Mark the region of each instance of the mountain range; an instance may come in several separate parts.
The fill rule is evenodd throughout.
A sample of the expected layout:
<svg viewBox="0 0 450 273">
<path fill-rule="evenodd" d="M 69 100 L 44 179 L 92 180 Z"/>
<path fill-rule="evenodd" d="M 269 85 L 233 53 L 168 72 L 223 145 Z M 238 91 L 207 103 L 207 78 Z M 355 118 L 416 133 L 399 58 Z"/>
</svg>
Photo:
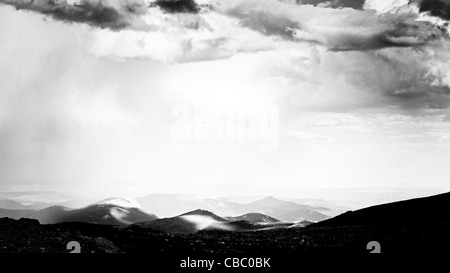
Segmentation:
<svg viewBox="0 0 450 273">
<path fill-rule="evenodd" d="M 306 220 L 315 222 L 324 220 L 332 216 L 326 213 L 332 209 L 321 207 L 317 207 L 309 205 L 304 205 L 291 201 L 286 201 L 271 197 L 267 197 L 247 203 L 239 203 L 222 199 L 204 199 L 188 195 L 164 194 L 152 194 L 137 199 L 138 203 L 145 209 L 161 217 L 169 217 L 178 215 L 188 211 L 199 209 L 207 210 L 218 215 L 226 217 L 241 215 L 249 213 L 261 213 L 280 220 L 290 222 L 301 220 Z M 170 203 L 170 206 L 165 205 Z"/>
<path fill-rule="evenodd" d="M 195 233 L 199 231 L 240 231 L 263 230 L 287 227 L 293 225 L 293 223 L 282 222 L 269 216 L 256 213 L 251 213 L 236 217 L 231 217 L 223 218 L 209 211 L 199 209 L 174 217 L 159 219 L 135 224 L 129 228 L 133 229 L 140 228 L 155 231 L 159 231 L 167 233 Z"/>
<path fill-rule="evenodd" d="M 232 217 L 249 213 L 258 213 L 265 214 L 282 221 L 293 221 L 306 220 L 316 222 L 338 215 L 352 208 L 340 206 L 333 203 L 317 199 L 293 199 L 258 196 L 251 196 L 212 198 L 203 198 L 192 195 L 180 194 L 150 194 L 136 199 L 142 210 L 150 212 L 161 218 L 168 217 L 173 217 L 184 213 L 188 211 L 199 209 L 207 210 L 224 217 Z M 31 211 L 37 211 L 54 206 L 60 207 L 52 210 L 78 209 L 83 208 L 95 203 L 96 200 L 88 199 L 83 199 L 57 192 L 33 191 L 35 192 L 6 192 L 0 193 L 0 209 L 13 210 L 25 210 L 19 215 L 26 215 Z M 9 215 L 14 216 L 7 212 L 0 212 L 0 217 Z"/>
<path fill-rule="evenodd" d="M 36 220 L 28 219 L 14 220 L 6 218 L 0 219 L 0 238 L 2 242 L 1 252 L 11 253 L 22 252 L 35 253 L 40 252 L 67 253 L 66 244 L 72 240 L 79 241 L 87 252 L 121 252 L 154 255 L 162 254 L 166 256 L 172 254 L 191 255 L 215 254 L 234 255 L 238 253 L 267 256 L 276 253 L 291 254 L 298 258 L 307 253 L 337 254 L 362 254 L 371 252 L 370 243 L 379 244 L 382 253 L 398 256 L 402 254 L 431 254 L 436 255 L 448 253 L 447 247 L 450 243 L 450 217 L 448 213 L 450 206 L 450 192 L 437 195 L 383 204 L 344 213 L 338 216 L 315 223 L 300 221 L 293 223 L 287 223 L 264 214 L 252 213 L 231 217 L 222 217 L 209 211 L 198 209 L 171 217 L 157 219 L 151 218 L 132 224 L 120 225 L 65 222 L 60 224 L 42 225 Z M 86 221 L 86 212 L 120 207 L 134 213 L 134 209 L 144 211 L 133 199 L 123 198 L 114 198 L 91 204 L 82 210 L 78 209 L 74 215 L 82 215 Z M 65 209 L 55 209 L 63 215 L 67 215 Z M 268 199 L 267 205 L 279 202 Z M 98 219 L 98 215 L 94 214 L 94 219 Z"/>
<path fill-rule="evenodd" d="M 22 218 L 36 219 L 42 224 L 54 224 L 66 222 L 80 222 L 97 224 L 116 225 L 125 225 L 157 219 L 155 215 L 143 211 L 135 200 L 126 198 L 113 198 L 111 199 L 106 199 L 88 206 L 78 209 L 74 209 L 63 206 L 51 206 L 41 210 L 8 210 L 4 209 L 0 210 L 0 217 L 8 217 L 17 219 Z"/>
<path fill-rule="evenodd" d="M 270 197 L 265 198 L 244 204 L 222 199 L 203 199 L 193 196 L 186 195 L 152 194 L 137 199 L 129 198 L 110 198 L 79 208 L 71 208 L 62 204 L 70 203 L 69 201 L 48 206 L 42 209 L 36 209 L 36 203 L 38 208 L 44 203 L 40 202 L 25 205 L 15 200 L 7 199 L 0 200 L 0 217 L 7 217 L 15 219 L 23 218 L 36 219 L 42 224 L 56 224 L 66 222 L 77 222 L 112 225 L 127 225 L 142 223 L 141 227 L 145 227 L 162 231 L 186 232 L 202 230 L 206 228 L 213 229 L 229 230 L 262 228 L 261 224 L 276 226 L 281 226 L 280 222 L 290 223 L 303 221 L 316 222 L 330 218 L 321 212 L 329 210 L 327 208 L 308 205 L 301 205 L 291 201 L 286 201 Z M 208 211 L 208 214 L 200 213 Z"/>
</svg>

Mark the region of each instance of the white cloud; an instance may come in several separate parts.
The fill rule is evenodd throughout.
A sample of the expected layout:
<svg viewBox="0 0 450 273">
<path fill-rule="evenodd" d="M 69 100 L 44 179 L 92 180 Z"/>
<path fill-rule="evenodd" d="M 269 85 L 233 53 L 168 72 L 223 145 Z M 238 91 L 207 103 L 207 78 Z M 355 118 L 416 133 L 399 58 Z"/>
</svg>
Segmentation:
<svg viewBox="0 0 450 273">
<path fill-rule="evenodd" d="M 449 105 L 450 70 L 448 41 L 436 27 L 444 24 L 430 15 L 410 13 L 377 14 L 373 11 L 290 5 L 275 1 L 211 1 L 212 10 L 205 9 L 199 13 L 168 13 L 159 8 L 152 8 L 124 19 L 133 24 L 118 28 L 110 27 L 99 28 L 92 24 L 67 24 L 67 20 L 42 20 L 45 16 L 0 6 L 0 150 L 0 180 L 9 180 L 80 180 L 80 186 L 93 187 L 120 186 L 124 180 L 138 187 L 151 188 L 167 181 L 167 188 L 185 185 L 189 181 L 205 185 L 245 181 L 260 181 L 283 180 L 294 184 L 300 181 L 325 181 L 331 179 L 367 180 L 368 173 L 379 180 L 408 179 L 407 172 L 416 169 L 423 163 L 419 146 L 443 148 L 448 140 L 446 117 Z M 191 143 L 176 145 L 170 141 L 171 113 L 173 105 L 195 106 L 195 102 L 211 108 L 240 109 L 256 103 L 280 106 L 280 130 L 283 135 L 301 139 L 299 147 L 282 137 L 279 150 L 270 155 L 257 152 L 244 145 L 218 144 L 195 145 Z M 435 181 L 446 176 L 439 168 L 448 157 L 444 152 L 439 152 L 436 160 L 430 152 L 425 158 L 437 163 Z M 392 171 L 392 164 L 409 157 L 418 159 L 414 166 Z M 417 143 L 417 150 L 402 147 L 404 143 Z M 386 177 L 387 170 L 394 172 L 394 178 Z M 179 149 L 187 151 L 180 157 Z"/>
<path fill-rule="evenodd" d="M 375 10 L 380 13 L 394 12 L 400 10 L 398 9 L 408 5 L 410 1 L 408 0 L 365 0 L 364 5 L 364 9 L 371 10 Z"/>
</svg>

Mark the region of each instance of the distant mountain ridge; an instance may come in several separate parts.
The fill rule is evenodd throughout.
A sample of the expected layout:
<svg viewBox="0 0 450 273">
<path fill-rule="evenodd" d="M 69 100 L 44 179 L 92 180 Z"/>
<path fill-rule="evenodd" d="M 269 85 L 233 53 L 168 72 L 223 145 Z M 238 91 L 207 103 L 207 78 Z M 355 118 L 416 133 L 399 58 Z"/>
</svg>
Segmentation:
<svg viewBox="0 0 450 273">
<path fill-rule="evenodd" d="M 69 205 L 80 203 L 75 200 L 75 198 L 66 194 L 52 191 L 21 191 L 19 192 L 0 192 L 0 208 L 7 209 L 11 209 L 18 210 L 16 209 L 38 210 L 46 208 L 54 205 L 71 206 Z"/>
<path fill-rule="evenodd" d="M 19 202 L 18 202 L 14 200 L 4 199 L 6 200 L 0 200 L 0 208 L 4 209 L 15 210 L 20 210 L 27 209 L 27 206 L 24 205 Z"/>
<path fill-rule="evenodd" d="M 197 217 L 205 213 L 212 213 L 218 217 L 207 215 L 218 221 L 241 221 L 265 223 L 288 222 L 297 222 L 303 220 L 314 222 L 321 221 L 330 217 L 320 212 L 325 209 L 289 201 L 285 201 L 272 197 L 268 197 L 245 204 L 237 203 L 225 200 L 215 199 L 203 199 L 186 195 L 171 195 L 157 194 L 146 196 L 137 200 L 133 198 L 119 197 L 105 199 L 81 208 L 74 209 L 60 204 L 48 206 L 43 209 L 33 210 L 13 200 L 2 200 L 5 207 L 15 207 L 20 209 L 11 210 L 5 209 L 0 212 L 0 217 L 8 217 L 16 219 L 21 217 L 39 220 L 43 224 L 52 224 L 66 222 L 80 222 L 113 225 L 124 225 L 156 220 L 162 211 L 178 212 L 174 216 L 188 216 L 187 211 Z"/>
<path fill-rule="evenodd" d="M 17 220 L 21 218 L 24 218 L 36 211 L 32 210 L 18 210 L 4 209 L 0 209 L 0 218 L 5 218 L 3 217 L 15 219 Z"/>
<path fill-rule="evenodd" d="M 300 220 L 306 220 L 316 222 L 329 218 L 329 216 L 321 212 L 325 208 L 315 208 L 314 206 L 298 204 L 290 201 L 285 201 L 271 197 L 267 197 L 259 200 L 244 204 L 218 199 L 203 199 L 187 195 L 163 194 L 152 194 L 137 199 L 143 208 L 156 214 L 166 217 L 170 217 L 178 215 L 188 211 L 199 209 L 207 210 L 224 217 L 232 217 L 249 213 L 261 213 L 282 221 L 290 222 Z M 170 206 L 164 205 L 169 203 Z"/>
<path fill-rule="evenodd" d="M 283 221 L 291 221 L 306 220 L 316 222 L 324 220 L 330 217 L 316 210 L 313 206 L 305 205 L 300 205 L 293 202 L 280 200 L 271 196 L 245 205 L 241 207 L 242 211 L 258 212 L 261 213 L 266 214 Z"/>
</svg>

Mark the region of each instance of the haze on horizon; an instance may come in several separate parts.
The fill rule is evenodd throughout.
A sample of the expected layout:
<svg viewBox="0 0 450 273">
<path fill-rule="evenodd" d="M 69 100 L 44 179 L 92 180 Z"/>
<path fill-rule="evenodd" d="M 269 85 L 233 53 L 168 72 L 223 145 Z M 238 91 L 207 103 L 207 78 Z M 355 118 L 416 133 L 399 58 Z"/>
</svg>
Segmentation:
<svg viewBox="0 0 450 273">
<path fill-rule="evenodd" d="M 149 1 L 139 0 L 119 1 L 89 0 L 56 2 L 64 12 L 57 13 L 47 0 L 36 1 L 31 7 L 26 1 L 0 0 L 0 191 L 57 190 L 91 198 L 156 193 L 182 193 L 212 196 L 250 195 L 327 198 L 350 198 L 349 194 L 363 188 L 367 197 L 372 189 L 378 197 L 410 197 L 447 191 L 450 159 L 450 50 L 448 22 L 450 7 L 440 0 L 442 12 L 427 9 L 426 1 L 365 0 L 363 4 L 350 1 L 324 2 L 316 6 L 295 4 L 302 1 L 252 0 L 200 0 L 197 4 L 209 4 L 196 12 L 182 13 L 157 6 L 148 7 Z M 99 18 L 88 16 L 90 8 L 100 8 Z"/>
</svg>

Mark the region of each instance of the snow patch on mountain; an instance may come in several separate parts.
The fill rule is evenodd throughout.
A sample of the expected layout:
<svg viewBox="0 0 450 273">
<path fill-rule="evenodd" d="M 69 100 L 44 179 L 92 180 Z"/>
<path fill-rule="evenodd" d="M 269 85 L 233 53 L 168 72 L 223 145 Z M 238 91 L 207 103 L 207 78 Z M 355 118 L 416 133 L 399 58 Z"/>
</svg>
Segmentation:
<svg viewBox="0 0 450 273">
<path fill-rule="evenodd" d="M 118 197 L 114 198 L 111 198 L 105 199 L 97 203 L 97 205 L 109 205 L 116 206 L 124 208 L 141 208 L 140 204 L 133 198 L 127 197 Z"/>
<path fill-rule="evenodd" d="M 124 220 L 128 215 L 130 213 L 126 210 L 122 208 L 118 208 L 116 207 L 110 209 L 110 213 L 113 218 L 121 222 L 128 224 L 131 222 Z"/>
<path fill-rule="evenodd" d="M 201 215 L 184 215 L 179 217 L 187 221 L 196 225 L 196 229 L 201 230 L 206 228 L 214 224 L 218 224 L 220 222 L 216 220 L 209 216 Z"/>
<path fill-rule="evenodd" d="M 226 220 L 222 221 L 219 220 L 214 218 L 213 216 L 205 214 L 204 215 L 194 214 L 186 214 L 184 215 L 179 216 L 179 217 L 184 220 L 195 225 L 195 229 L 198 231 L 207 229 L 211 229 L 226 230 L 230 231 L 234 230 L 233 227 L 232 227 L 228 225 Z M 211 212 L 205 211 L 202 212 L 206 213 L 210 213 Z"/>
</svg>

